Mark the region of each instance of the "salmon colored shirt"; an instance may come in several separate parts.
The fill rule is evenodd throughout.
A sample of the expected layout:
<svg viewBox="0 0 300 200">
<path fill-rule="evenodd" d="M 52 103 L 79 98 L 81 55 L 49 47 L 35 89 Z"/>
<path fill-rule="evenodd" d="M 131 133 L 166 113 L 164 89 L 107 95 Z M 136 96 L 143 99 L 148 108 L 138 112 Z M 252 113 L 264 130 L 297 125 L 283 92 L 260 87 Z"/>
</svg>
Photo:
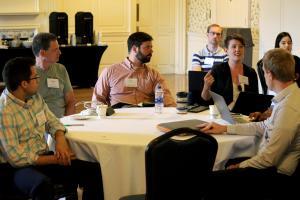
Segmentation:
<svg viewBox="0 0 300 200">
<path fill-rule="evenodd" d="M 143 102 L 154 102 L 154 94 L 155 86 L 159 83 L 161 84 L 164 91 L 164 106 L 176 106 L 175 102 L 162 76 L 156 70 L 151 68 L 144 64 L 143 67 L 134 67 L 127 58 L 121 63 L 113 65 L 104 69 L 100 75 L 94 89 L 92 100 L 101 102 L 110 105 L 114 105 L 118 103 L 125 103 L 129 104 L 136 105 Z M 136 86 L 128 85 L 128 80 L 136 80 Z"/>
</svg>

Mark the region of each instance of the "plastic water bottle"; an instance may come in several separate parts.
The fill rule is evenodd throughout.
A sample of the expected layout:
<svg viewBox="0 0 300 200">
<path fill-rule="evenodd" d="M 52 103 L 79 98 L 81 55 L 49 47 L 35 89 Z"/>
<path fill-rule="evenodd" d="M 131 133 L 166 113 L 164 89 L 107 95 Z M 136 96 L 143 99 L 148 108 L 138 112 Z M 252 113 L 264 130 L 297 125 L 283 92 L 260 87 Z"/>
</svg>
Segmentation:
<svg viewBox="0 0 300 200">
<path fill-rule="evenodd" d="M 162 112 L 164 105 L 164 93 L 162 88 L 160 84 L 157 84 L 155 88 L 155 112 L 158 113 L 162 113 Z"/>
</svg>

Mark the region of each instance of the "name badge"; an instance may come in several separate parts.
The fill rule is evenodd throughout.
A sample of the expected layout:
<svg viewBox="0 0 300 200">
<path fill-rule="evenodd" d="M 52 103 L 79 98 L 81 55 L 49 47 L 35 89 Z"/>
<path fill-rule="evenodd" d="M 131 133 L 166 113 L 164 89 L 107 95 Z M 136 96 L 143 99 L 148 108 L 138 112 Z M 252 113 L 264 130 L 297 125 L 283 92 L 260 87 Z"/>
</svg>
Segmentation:
<svg viewBox="0 0 300 200">
<path fill-rule="evenodd" d="M 206 57 L 204 61 L 204 64 L 207 65 L 211 65 L 211 67 L 214 63 L 214 60 L 216 59 L 212 58 Z"/>
<path fill-rule="evenodd" d="M 241 75 L 238 76 L 239 82 L 241 84 L 249 85 L 249 82 L 248 77 Z"/>
<path fill-rule="evenodd" d="M 40 111 L 42 112 L 39 112 L 36 116 L 38 123 L 39 126 L 44 125 L 46 122 L 46 117 L 44 113 L 44 111 Z"/>
<path fill-rule="evenodd" d="M 50 88 L 59 88 L 59 80 L 57 79 L 51 78 L 47 78 L 47 86 Z"/>
<path fill-rule="evenodd" d="M 125 86 L 128 87 L 137 87 L 137 78 L 129 78 L 125 80 Z"/>
</svg>

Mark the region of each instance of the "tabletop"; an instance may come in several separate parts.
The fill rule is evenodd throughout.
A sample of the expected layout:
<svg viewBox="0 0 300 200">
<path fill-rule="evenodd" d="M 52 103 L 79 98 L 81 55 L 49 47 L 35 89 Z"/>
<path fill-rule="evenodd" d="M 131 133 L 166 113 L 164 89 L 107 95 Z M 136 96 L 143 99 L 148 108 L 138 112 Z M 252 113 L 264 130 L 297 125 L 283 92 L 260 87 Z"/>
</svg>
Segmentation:
<svg viewBox="0 0 300 200">
<path fill-rule="evenodd" d="M 61 119 L 62 123 L 67 125 L 68 131 L 66 136 L 69 142 L 71 147 L 79 159 L 91 161 L 98 161 L 101 166 L 104 189 L 105 200 L 114 200 L 129 194 L 138 194 L 145 193 L 145 149 L 148 143 L 155 138 L 163 133 L 156 128 L 159 123 L 192 119 L 199 119 L 205 121 L 212 121 L 207 110 L 200 113 L 177 114 L 176 108 L 164 108 L 162 114 L 158 114 L 154 112 L 154 108 L 125 108 L 121 109 L 116 109 L 116 114 L 101 119 L 96 116 L 89 116 L 81 119 L 74 116 L 65 117 Z M 256 151 L 256 139 L 252 136 L 226 135 L 213 135 L 218 142 L 218 151 L 215 163 L 214 170 L 222 169 L 226 161 L 231 158 L 246 156 L 253 156 Z M 227 123 L 220 119 L 213 119 L 220 123 Z"/>
</svg>

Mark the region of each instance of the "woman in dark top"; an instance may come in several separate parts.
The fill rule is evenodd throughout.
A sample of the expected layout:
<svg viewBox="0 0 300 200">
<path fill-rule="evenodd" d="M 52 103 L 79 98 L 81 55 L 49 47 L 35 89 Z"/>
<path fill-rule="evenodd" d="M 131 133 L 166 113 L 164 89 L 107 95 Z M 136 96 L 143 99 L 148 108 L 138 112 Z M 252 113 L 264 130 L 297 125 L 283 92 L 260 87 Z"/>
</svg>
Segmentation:
<svg viewBox="0 0 300 200">
<path fill-rule="evenodd" d="M 287 32 L 282 32 L 277 35 L 275 43 L 275 48 L 281 48 L 285 49 L 291 53 L 292 51 L 292 39 L 289 33 Z M 262 60 L 259 60 L 257 64 L 257 69 L 261 84 L 264 95 L 268 93 L 268 89 L 265 81 L 264 74 L 262 67 Z M 299 79 L 300 71 L 300 59 L 299 57 L 294 55 L 295 65 L 295 80 L 297 83 L 298 87 L 300 87 L 300 77 Z"/>
<path fill-rule="evenodd" d="M 225 49 L 227 53 L 229 58 L 228 62 L 213 66 L 211 70 L 204 78 L 204 85 L 201 96 L 205 101 L 210 100 L 211 97 L 208 91 L 210 90 L 215 92 L 223 96 L 226 102 L 231 109 L 233 107 L 238 96 L 239 92 L 244 91 L 258 93 L 258 82 L 257 75 L 254 69 L 244 64 L 243 63 L 245 47 L 245 42 L 243 38 L 238 34 L 234 34 L 226 37 L 225 42 Z"/>
</svg>

